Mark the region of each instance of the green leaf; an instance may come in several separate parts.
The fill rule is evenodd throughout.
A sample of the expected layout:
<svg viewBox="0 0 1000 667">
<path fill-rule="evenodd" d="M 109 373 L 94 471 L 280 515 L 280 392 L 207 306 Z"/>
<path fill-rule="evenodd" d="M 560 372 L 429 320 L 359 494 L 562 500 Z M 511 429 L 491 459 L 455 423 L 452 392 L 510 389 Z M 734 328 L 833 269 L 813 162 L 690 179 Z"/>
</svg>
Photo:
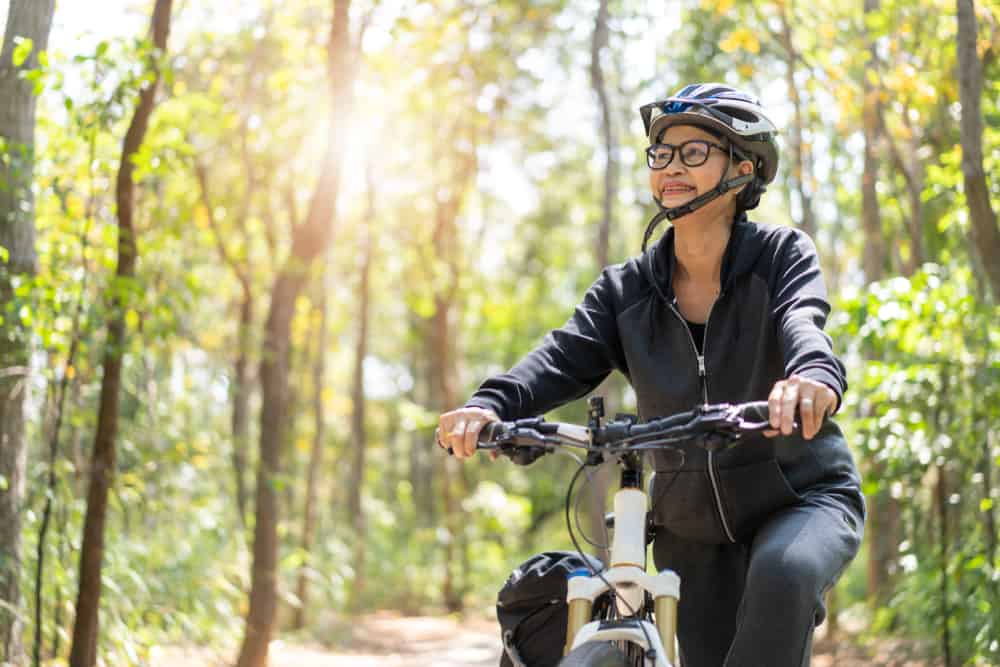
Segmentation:
<svg viewBox="0 0 1000 667">
<path fill-rule="evenodd" d="M 985 512 L 991 510 L 994 505 L 993 499 L 987 498 L 981 500 L 979 504 L 979 510 Z"/>
<path fill-rule="evenodd" d="M 21 67 L 23 63 L 27 60 L 33 49 L 33 40 L 19 36 L 14 38 L 15 46 L 12 56 L 12 63 L 14 67 Z"/>
<path fill-rule="evenodd" d="M 98 45 L 96 49 L 96 57 L 99 58 L 103 56 L 107 53 L 109 46 L 107 41 L 101 41 Z"/>
</svg>

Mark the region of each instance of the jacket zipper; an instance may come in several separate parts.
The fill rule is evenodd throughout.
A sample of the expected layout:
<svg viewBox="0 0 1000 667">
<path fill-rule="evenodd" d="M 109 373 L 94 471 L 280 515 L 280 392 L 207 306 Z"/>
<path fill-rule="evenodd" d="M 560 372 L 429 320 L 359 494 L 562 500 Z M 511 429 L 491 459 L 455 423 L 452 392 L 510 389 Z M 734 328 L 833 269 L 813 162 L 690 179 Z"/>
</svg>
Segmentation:
<svg viewBox="0 0 1000 667">
<path fill-rule="evenodd" d="M 730 528 L 723 506 L 715 469 L 713 452 L 708 451 L 708 474 L 713 493 L 717 511 L 724 531 L 729 541 L 735 544 L 736 540 Z M 708 406 L 707 372 L 704 354 L 699 354 L 691 331 L 683 317 L 674 305 L 669 303 L 670 308 L 680 320 L 685 331 L 686 331 L 697 359 L 699 376 L 704 404 Z M 706 320 L 703 338 L 702 353 L 706 350 L 708 326 L 714 306 L 713 302 Z"/>
</svg>

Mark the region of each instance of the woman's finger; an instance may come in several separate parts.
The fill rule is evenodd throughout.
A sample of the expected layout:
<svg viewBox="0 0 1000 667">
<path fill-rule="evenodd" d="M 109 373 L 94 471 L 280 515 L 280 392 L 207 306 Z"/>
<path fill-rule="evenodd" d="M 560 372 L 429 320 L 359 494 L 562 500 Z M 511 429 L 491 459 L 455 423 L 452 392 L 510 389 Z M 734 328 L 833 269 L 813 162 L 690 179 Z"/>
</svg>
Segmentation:
<svg viewBox="0 0 1000 667">
<path fill-rule="evenodd" d="M 798 404 L 799 388 L 797 383 L 793 382 L 785 382 L 784 389 L 780 402 L 781 410 L 780 430 L 783 435 L 789 435 L 793 432 L 796 408 Z"/>
<path fill-rule="evenodd" d="M 463 441 L 463 447 L 467 458 L 475 455 L 477 443 L 479 433 L 485 423 L 479 419 L 470 419 L 467 423 Z"/>
<path fill-rule="evenodd" d="M 818 430 L 818 417 L 816 408 L 815 389 L 805 384 L 800 390 L 799 407 L 803 437 L 807 440 L 811 439 Z"/>
<path fill-rule="evenodd" d="M 463 444 L 467 423 L 466 419 L 459 417 L 454 421 L 448 434 L 448 438 L 447 442 L 453 453 L 457 458 L 462 459 L 467 457 Z"/>
<path fill-rule="evenodd" d="M 782 410 L 781 409 L 781 401 L 784 391 L 785 381 L 778 381 L 774 386 L 768 397 L 769 417 L 769 423 L 775 430 L 775 434 L 780 427 Z"/>
</svg>

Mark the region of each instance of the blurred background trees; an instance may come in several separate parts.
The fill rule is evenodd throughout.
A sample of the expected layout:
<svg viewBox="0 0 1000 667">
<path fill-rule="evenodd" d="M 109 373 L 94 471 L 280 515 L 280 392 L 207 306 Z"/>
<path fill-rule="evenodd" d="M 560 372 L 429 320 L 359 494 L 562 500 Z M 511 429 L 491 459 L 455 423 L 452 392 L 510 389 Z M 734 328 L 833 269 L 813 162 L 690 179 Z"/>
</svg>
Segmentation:
<svg viewBox="0 0 1000 667">
<path fill-rule="evenodd" d="M 0 1 L 6 31 L 0 54 L 0 532 L 0 638 L 9 657 L 17 639 L 43 662 L 69 657 L 89 484 L 110 318 L 122 317 L 120 404 L 103 539 L 101 618 L 95 653 L 110 664 L 142 664 L 164 643 L 190 640 L 235 654 L 247 628 L 331 639 L 351 610 L 483 610 L 510 568 L 538 549 L 569 547 L 562 516 L 567 476 L 558 458 L 522 470 L 503 462 L 457 465 L 436 451 L 431 436 L 438 412 L 461 403 L 486 375 L 508 368 L 567 316 L 601 267 L 638 253 L 642 230 L 654 211 L 646 186 L 638 106 L 694 80 L 719 80 L 757 91 L 782 127 L 782 171 L 752 219 L 802 227 L 817 239 L 835 307 L 829 327 L 852 384 L 841 417 L 863 470 L 870 511 L 864 551 L 836 589 L 831 622 L 845 631 L 916 638 L 948 665 L 1000 663 L 1000 579 L 996 504 L 1000 479 L 1000 326 L 996 211 L 1000 203 L 1000 6 L 985 1 L 721 2 L 389 0 L 174 3 L 169 49 L 159 54 L 160 80 L 147 131 L 133 156 L 135 272 L 125 283 L 115 275 L 121 234 L 114 184 L 138 95 L 151 88 L 152 0 L 110 0 L 92 17 L 76 3 L 57 3 L 50 43 L 21 24 L 23 0 Z M 14 103 L 38 106 L 33 134 L 10 120 Z M 627 411 L 635 406 L 630 389 L 612 383 L 604 389 Z M 579 403 L 562 408 L 554 417 L 584 419 Z"/>
</svg>

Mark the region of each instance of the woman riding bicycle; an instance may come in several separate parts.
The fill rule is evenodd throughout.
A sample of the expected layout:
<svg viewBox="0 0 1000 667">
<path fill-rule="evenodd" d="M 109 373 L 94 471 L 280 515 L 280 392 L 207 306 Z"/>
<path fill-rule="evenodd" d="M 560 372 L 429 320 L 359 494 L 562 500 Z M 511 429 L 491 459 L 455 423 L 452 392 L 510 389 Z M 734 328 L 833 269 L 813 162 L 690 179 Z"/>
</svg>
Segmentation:
<svg viewBox="0 0 1000 667">
<path fill-rule="evenodd" d="M 830 309 L 816 251 L 811 239 L 798 229 L 750 222 L 747 216 L 778 171 L 776 130 L 756 98 L 724 84 L 687 85 L 674 96 L 640 108 L 648 140 L 649 185 L 660 210 L 647 227 L 641 255 L 604 269 L 568 322 L 508 372 L 486 380 L 463 408 L 440 415 L 441 444 L 463 459 L 474 454 L 477 435 L 487 422 L 535 416 L 589 393 L 614 369 L 626 375 L 635 390 L 640 416 L 648 419 L 688 410 L 698 403 L 738 403 L 767 398 L 773 431 L 713 456 L 697 446 L 681 447 L 682 454 L 657 453 L 652 460 L 657 473 L 652 493 L 656 567 L 676 570 L 682 581 L 678 633 L 684 667 L 809 665 L 813 630 L 826 616 L 822 597 L 858 552 L 865 514 L 859 476 L 840 428 L 828 417 L 837 411 L 846 387 L 845 370 L 823 328 Z M 646 250 L 652 231 L 666 218 L 673 223 L 661 239 Z M 802 433 L 792 433 L 797 410 Z"/>
</svg>

